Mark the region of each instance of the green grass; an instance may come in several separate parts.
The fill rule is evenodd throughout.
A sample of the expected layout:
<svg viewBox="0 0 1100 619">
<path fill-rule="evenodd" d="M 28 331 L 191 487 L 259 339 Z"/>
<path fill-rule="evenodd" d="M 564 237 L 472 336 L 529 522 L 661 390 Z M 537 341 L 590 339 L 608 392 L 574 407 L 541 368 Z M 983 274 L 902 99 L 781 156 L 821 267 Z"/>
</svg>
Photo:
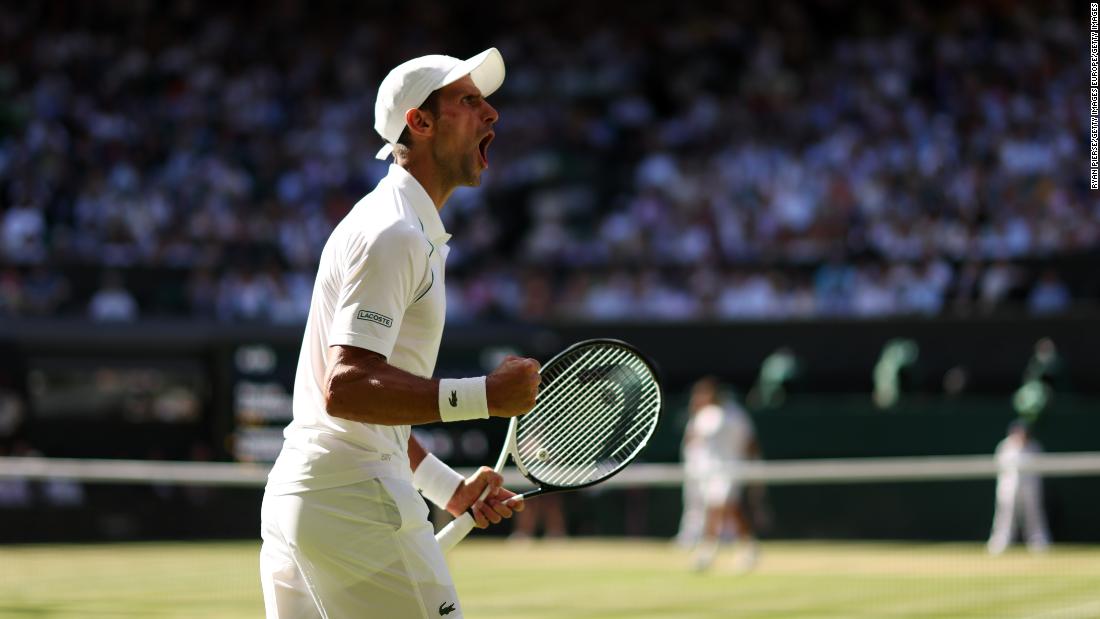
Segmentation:
<svg viewBox="0 0 1100 619">
<path fill-rule="evenodd" d="M 1073 619 L 1100 618 L 1100 547 L 1059 547 L 1042 557 L 1015 550 L 1001 557 L 989 558 L 977 544 L 764 543 L 759 569 L 747 575 L 735 572 L 732 552 L 720 558 L 712 571 L 701 575 L 688 571 L 689 556 L 666 543 L 626 540 L 517 544 L 479 540 L 462 543 L 450 558 L 468 618 L 585 619 L 819 618 L 1012 618 Z M 85 618 L 182 618 L 239 619 L 263 617 L 257 577 L 257 544 L 236 542 L 0 547 L 0 617 Z"/>
</svg>

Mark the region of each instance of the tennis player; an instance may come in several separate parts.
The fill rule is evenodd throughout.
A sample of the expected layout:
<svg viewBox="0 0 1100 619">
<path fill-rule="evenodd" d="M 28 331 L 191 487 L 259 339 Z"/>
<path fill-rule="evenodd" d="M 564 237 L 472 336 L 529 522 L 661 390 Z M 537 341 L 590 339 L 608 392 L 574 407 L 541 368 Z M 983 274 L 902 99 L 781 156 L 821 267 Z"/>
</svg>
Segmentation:
<svg viewBox="0 0 1100 619">
<path fill-rule="evenodd" d="M 458 186 L 479 186 L 498 114 L 484 99 L 501 85 L 506 71 L 499 51 L 490 49 L 465 61 L 440 54 L 416 58 L 393 69 L 378 88 L 374 127 L 387 143 L 376 156 L 396 159 L 376 188 L 358 203 L 332 233 L 322 253 L 295 381 L 292 422 L 286 427 L 284 446 L 269 476 L 262 508 L 261 580 L 268 618 L 461 618 L 463 614 L 448 568 L 434 536 L 422 495 L 456 516 L 469 508 L 482 529 L 522 509 L 522 502 L 501 486 L 502 477 L 487 467 L 465 479 L 427 452 L 410 433 L 410 424 L 520 415 L 532 409 L 540 377 L 536 360 L 510 357 L 486 377 L 437 380 L 432 377 L 443 330 L 445 313 L 444 271 L 448 238 L 438 212 Z M 491 490 L 484 502 L 477 499 L 486 486 Z"/>
<path fill-rule="evenodd" d="M 1031 552 L 1046 552 L 1049 548 L 1051 539 L 1043 504 L 1042 480 L 1038 474 L 1021 470 L 1022 466 L 1042 453 L 1042 447 L 1033 437 L 1029 425 L 1020 419 L 1010 424 L 1007 436 L 997 446 L 995 456 L 999 471 L 997 477 L 995 511 L 991 534 L 987 544 L 988 553 L 995 555 L 1001 555 L 1012 542 L 1022 520 L 1026 544 Z"/>
<path fill-rule="evenodd" d="M 693 567 L 700 571 L 708 569 L 717 555 L 723 535 L 726 531 L 736 534 L 741 546 L 741 552 L 737 560 L 737 568 L 746 572 L 754 567 L 758 557 L 758 548 L 752 527 L 742 508 L 742 485 L 739 468 L 744 461 L 760 457 L 752 421 L 745 411 L 733 401 L 723 399 L 718 381 L 712 377 L 705 377 L 693 384 L 690 403 L 691 417 L 685 432 L 683 449 L 685 472 L 685 510 L 681 525 L 681 541 L 699 540 Z"/>
</svg>

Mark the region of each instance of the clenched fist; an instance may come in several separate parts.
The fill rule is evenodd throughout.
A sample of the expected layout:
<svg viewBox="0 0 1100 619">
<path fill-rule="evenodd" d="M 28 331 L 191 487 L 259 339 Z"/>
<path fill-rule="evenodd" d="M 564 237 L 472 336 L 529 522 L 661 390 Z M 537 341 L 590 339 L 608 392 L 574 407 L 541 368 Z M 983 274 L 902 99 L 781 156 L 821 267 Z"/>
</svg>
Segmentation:
<svg viewBox="0 0 1100 619">
<path fill-rule="evenodd" d="M 500 417 L 514 417 L 525 413 L 533 408 L 540 380 L 539 370 L 541 366 L 537 360 L 509 355 L 486 379 L 486 392 L 489 411 L 491 416 Z"/>
</svg>

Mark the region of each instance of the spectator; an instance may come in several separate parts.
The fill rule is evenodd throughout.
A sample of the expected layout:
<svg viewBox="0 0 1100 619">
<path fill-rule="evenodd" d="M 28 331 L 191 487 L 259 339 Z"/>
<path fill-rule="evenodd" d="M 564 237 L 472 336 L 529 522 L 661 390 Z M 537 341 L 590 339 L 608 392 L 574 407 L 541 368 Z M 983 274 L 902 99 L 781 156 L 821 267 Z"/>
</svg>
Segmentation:
<svg viewBox="0 0 1100 619">
<path fill-rule="evenodd" d="M 1069 308 L 1071 301 L 1071 296 L 1067 286 L 1059 277 L 1057 271 L 1050 269 L 1044 271 L 1039 280 L 1032 289 L 1028 297 L 1028 308 L 1031 313 L 1044 315 L 1061 313 Z"/>
<path fill-rule="evenodd" d="M 135 320 L 139 313 L 138 305 L 132 294 L 125 287 L 121 274 L 116 271 L 107 271 L 103 276 L 101 286 L 92 297 L 88 307 L 88 314 L 91 319 L 98 322 L 127 322 Z"/>
<path fill-rule="evenodd" d="M 23 301 L 28 315 L 43 316 L 55 314 L 66 304 L 70 296 L 70 286 L 67 278 L 61 273 L 44 264 L 40 264 L 32 267 L 29 273 L 23 281 Z"/>
<path fill-rule="evenodd" d="M 23 309 L 23 284 L 18 270 L 9 267 L 0 271 L 0 316 L 12 316 L 20 314 Z"/>
<path fill-rule="evenodd" d="M 452 293 L 473 318 L 529 318 L 527 268 L 553 273 L 552 286 L 529 292 L 548 301 L 540 318 L 692 320 L 702 318 L 934 315 L 947 309 L 996 311 L 1016 302 L 1042 314 L 1073 303 L 1097 287 L 1088 252 L 1100 244 L 1100 209 L 1072 172 L 1083 156 L 1076 56 L 1084 36 L 1067 4 L 905 6 L 844 2 L 808 5 L 782 0 L 779 5 L 637 6 L 632 21 L 609 26 L 580 6 L 483 26 L 485 36 L 506 48 L 514 81 L 498 95 L 508 138 L 481 191 L 455 195 L 454 237 Z M 58 14 L 35 4 L 5 9 L 4 21 L 21 25 L 0 31 L 10 78 L 0 109 L 0 259 L 46 270 L 21 276 L 18 315 L 48 315 L 85 308 L 88 298 L 71 299 L 66 280 L 86 268 L 163 269 L 169 313 L 251 321 L 296 319 L 287 297 L 299 291 L 272 273 L 247 273 L 239 267 L 277 257 L 281 271 L 312 273 L 332 225 L 386 170 L 371 160 L 378 145 L 364 100 L 391 59 L 414 56 L 421 47 L 449 47 L 437 30 L 391 44 L 384 35 L 388 23 L 406 17 L 403 4 L 375 11 L 346 37 L 329 35 L 357 15 L 329 7 L 304 12 L 302 0 L 291 0 L 287 10 L 256 16 L 235 5 L 141 13 L 126 3 L 96 8 L 97 19 L 88 19 L 89 3 Z M 722 291 L 692 284 L 707 270 L 738 273 Z M 284 54 L 285 15 L 295 14 L 296 53 Z M 224 265 L 215 311 L 211 309 L 208 278 Z M 1058 259 L 1061 290 L 1040 273 Z M 661 23 L 665 36 L 654 39 L 635 23 Z M 470 18 L 452 6 L 440 15 L 456 25 Z M 534 32 L 568 30 L 572 46 Z M 675 79 L 657 79 L 668 61 L 682 67 Z M 769 36 L 744 37 L 746 23 Z"/>
<path fill-rule="evenodd" d="M 979 303 L 983 310 L 987 312 L 991 311 L 1006 300 L 1016 286 L 1019 278 L 1019 271 L 1006 261 L 999 261 L 986 268 L 979 283 Z"/>
<path fill-rule="evenodd" d="M 46 223 L 42 212 L 31 204 L 9 208 L 0 220 L 0 253 L 7 261 L 19 263 L 36 263 L 42 261 L 46 255 L 45 246 Z"/>
</svg>

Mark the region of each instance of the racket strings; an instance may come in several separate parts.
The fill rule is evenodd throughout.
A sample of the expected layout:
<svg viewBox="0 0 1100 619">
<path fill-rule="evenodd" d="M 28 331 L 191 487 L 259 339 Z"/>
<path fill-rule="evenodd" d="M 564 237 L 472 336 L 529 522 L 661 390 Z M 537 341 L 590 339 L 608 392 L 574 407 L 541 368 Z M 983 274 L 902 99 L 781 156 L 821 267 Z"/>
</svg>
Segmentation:
<svg viewBox="0 0 1100 619">
<path fill-rule="evenodd" d="M 619 465 L 629 460 L 649 432 L 646 423 L 636 423 L 632 426 L 624 423 L 619 423 L 613 434 L 609 436 L 596 434 L 588 431 L 587 427 L 581 428 L 572 436 L 559 440 L 558 450 L 571 454 L 538 473 L 558 485 L 565 486 L 585 483 L 617 469 Z M 606 423 L 606 419 L 598 419 L 599 423 Z"/>
<path fill-rule="evenodd" d="M 639 442 L 634 440 L 638 434 L 644 433 L 648 426 L 644 417 L 631 419 L 625 416 L 626 412 L 623 408 L 628 400 L 640 398 L 629 392 L 624 392 L 619 398 L 618 407 L 609 406 L 600 416 L 590 420 L 576 419 L 573 427 L 567 429 L 575 435 L 572 449 L 576 450 L 572 459 L 577 462 L 589 462 L 624 459 L 630 456 Z M 590 425 L 606 430 L 610 428 L 613 432 L 583 432 Z M 574 479 L 566 479 L 567 482 L 579 481 Z"/>
<path fill-rule="evenodd" d="M 628 461 L 643 444 L 652 426 L 652 421 L 644 416 L 627 417 L 628 412 L 622 411 L 620 420 L 612 426 L 612 432 L 603 436 L 593 434 L 586 436 L 583 431 L 577 435 L 578 440 L 574 448 L 578 451 L 574 461 L 590 464 L 587 476 L 601 477 Z M 577 471 L 572 475 L 561 479 L 560 484 L 569 485 L 587 482 L 584 471 Z M 645 402 L 640 402 L 639 410 L 645 410 Z"/>
<path fill-rule="evenodd" d="M 558 370 L 557 375 L 544 380 L 537 408 L 522 419 L 524 429 L 531 435 L 537 436 L 539 441 L 552 441 L 572 427 L 563 417 L 576 416 L 575 410 L 589 406 L 598 394 L 591 389 L 585 398 L 565 391 L 560 386 L 568 384 L 587 368 L 597 364 L 606 363 L 611 352 L 592 350 L 586 355 L 565 362 L 569 364 L 564 371 Z M 549 433 L 540 429 L 545 427 L 550 428 Z"/>
<path fill-rule="evenodd" d="M 536 409 L 520 419 L 517 429 L 517 456 L 530 473 L 539 480 L 561 487 L 583 485 L 611 475 L 632 458 L 645 443 L 654 428 L 660 407 L 660 390 L 649 366 L 629 349 L 607 343 L 581 349 L 555 362 L 543 371 L 543 386 Z"/>
<path fill-rule="evenodd" d="M 572 372 L 552 383 L 540 393 L 540 406 L 521 421 L 525 422 L 524 427 L 537 437 L 540 442 L 554 442 L 563 435 L 574 430 L 573 422 L 578 416 L 578 411 L 590 409 L 595 399 L 604 393 L 593 389 L 588 389 L 581 395 L 576 388 L 568 390 L 561 387 L 568 384 L 582 372 L 597 364 L 603 364 L 609 361 L 610 351 L 603 351 L 602 355 L 590 355 L 591 359 L 584 359 L 587 363 L 582 364 L 578 361 L 572 368 Z M 602 412 L 612 415 L 616 412 L 613 408 L 609 407 Z M 548 432 L 537 432 L 544 427 L 551 428 Z M 600 419 L 589 419 L 595 426 Z"/>
<path fill-rule="evenodd" d="M 611 351 L 591 351 L 587 358 L 579 358 L 568 370 L 573 370 L 543 383 L 545 387 L 539 393 L 539 405 L 526 417 L 520 419 L 524 422 L 524 427 L 533 430 L 543 426 L 557 429 L 559 434 L 572 428 L 564 417 L 577 417 L 577 410 L 583 410 L 590 406 L 595 398 L 603 393 L 590 389 L 583 396 L 577 393 L 578 389 L 569 390 L 562 385 L 569 385 L 580 373 L 594 365 L 608 362 Z M 543 436 L 543 439 L 552 439 L 555 435 Z M 598 352 L 603 352 L 602 356 L 595 353 Z"/>
</svg>

